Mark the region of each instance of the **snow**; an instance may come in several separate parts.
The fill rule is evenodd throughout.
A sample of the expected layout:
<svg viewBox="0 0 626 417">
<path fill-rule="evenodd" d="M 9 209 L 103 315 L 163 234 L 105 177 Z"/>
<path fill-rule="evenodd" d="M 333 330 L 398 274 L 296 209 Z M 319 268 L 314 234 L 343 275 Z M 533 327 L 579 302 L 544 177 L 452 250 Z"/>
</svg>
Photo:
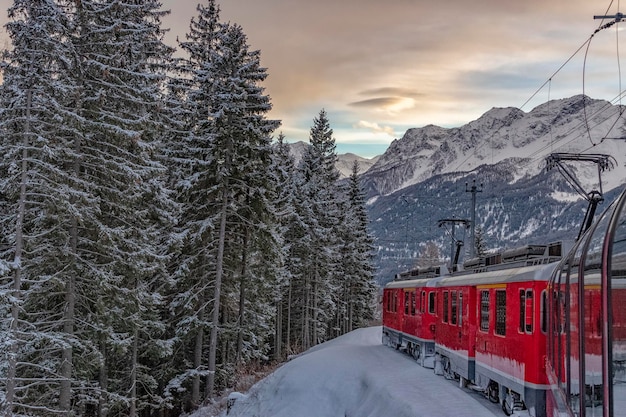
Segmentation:
<svg viewBox="0 0 626 417">
<path fill-rule="evenodd" d="M 432 416 L 477 417 L 503 416 L 499 405 L 491 403 L 480 394 L 458 386 L 458 382 L 448 380 L 434 374 L 432 369 L 423 368 L 407 355 L 381 344 L 382 330 L 380 326 L 357 330 L 311 349 L 279 368 L 272 374 L 252 387 L 247 394 L 231 394 L 231 408 L 227 417 L 387 417 L 428 417 Z M 200 410 L 191 417 L 207 417 L 207 410 Z M 220 417 L 227 415 L 225 410 Z"/>
</svg>

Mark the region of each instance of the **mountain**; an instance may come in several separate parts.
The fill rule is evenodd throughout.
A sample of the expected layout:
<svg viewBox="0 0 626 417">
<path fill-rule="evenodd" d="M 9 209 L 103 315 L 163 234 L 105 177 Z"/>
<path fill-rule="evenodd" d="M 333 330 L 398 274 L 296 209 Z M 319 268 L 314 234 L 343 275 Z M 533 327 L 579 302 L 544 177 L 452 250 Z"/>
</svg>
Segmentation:
<svg viewBox="0 0 626 417">
<path fill-rule="evenodd" d="M 369 159 L 350 153 L 337 155 L 338 160 L 337 161 L 336 166 L 340 173 L 340 178 L 348 178 L 352 173 L 354 161 L 358 161 L 360 170 L 359 173 L 362 174 L 368 171 L 378 160 L 379 156 Z M 299 141 L 289 144 L 290 153 L 294 159 L 297 164 L 302 157 L 304 150 L 310 145 L 302 141 Z"/>
<path fill-rule="evenodd" d="M 519 246 L 525 244 L 575 239 L 588 204 L 555 168 L 547 170 L 546 157 L 554 153 L 610 155 L 608 169 L 598 174 L 597 164 L 581 161 L 562 161 L 563 165 L 587 192 L 603 189 L 605 201 L 597 208 L 600 213 L 618 193 L 626 177 L 626 121 L 622 116 L 625 107 L 579 95 L 542 104 L 527 113 L 517 108 L 493 108 L 476 120 L 458 128 L 444 128 L 432 125 L 408 130 L 401 139 L 395 140 L 388 149 L 361 178 L 369 199 L 371 230 L 377 241 L 378 282 L 383 283 L 392 279 L 394 274 L 415 266 L 422 244 L 431 241 L 438 245 L 444 258 L 450 258 L 453 246 L 452 236 L 467 242 L 463 255 L 467 256 L 469 230 L 459 227 L 453 231 L 451 225 L 438 221 L 445 219 L 471 219 L 471 186 L 476 184 L 476 222 L 488 247 L 495 250 Z"/>
</svg>

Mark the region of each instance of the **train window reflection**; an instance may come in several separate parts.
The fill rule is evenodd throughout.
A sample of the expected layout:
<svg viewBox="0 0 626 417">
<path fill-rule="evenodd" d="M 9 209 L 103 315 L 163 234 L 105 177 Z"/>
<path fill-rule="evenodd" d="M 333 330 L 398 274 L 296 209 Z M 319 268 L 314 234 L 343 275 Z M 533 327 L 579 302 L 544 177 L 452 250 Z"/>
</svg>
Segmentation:
<svg viewBox="0 0 626 417">
<path fill-rule="evenodd" d="M 495 334 L 504 336 L 506 333 L 506 290 L 496 290 L 496 313 Z"/>
<path fill-rule="evenodd" d="M 601 276 L 602 250 L 610 216 L 604 216 L 595 228 L 589 240 L 584 266 L 584 271 L 582 287 L 583 295 L 581 307 L 582 322 L 581 347 L 584 360 L 583 376 L 584 380 L 584 402 L 587 416 L 602 415 L 603 393 L 602 322 L 603 317 L 602 308 Z"/>
<path fill-rule="evenodd" d="M 622 210 L 615 232 L 612 250 L 610 284 L 610 300 L 611 312 L 609 316 L 612 335 L 612 342 L 609 346 L 612 350 L 611 354 L 612 360 L 610 364 L 612 379 L 612 397 L 613 401 L 612 408 L 614 416 L 626 416 L 626 291 L 626 213 Z"/>
<path fill-rule="evenodd" d="M 489 291 L 484 289 L 481 293 L 481 306 L 480 329 L 482 331 L 489 331 L 489 315 L 490 311 L 489 310 L 490 308 Z"/>
<path fill-rule="evenodd" d="M 541 294 L 540 314 L 541 320 L 541 331 L 544 333 L 548 332 L 547 331 L 547 324 L 548 320 L 547 313 L 547 293 L 544 289 Z"/>
</svg>

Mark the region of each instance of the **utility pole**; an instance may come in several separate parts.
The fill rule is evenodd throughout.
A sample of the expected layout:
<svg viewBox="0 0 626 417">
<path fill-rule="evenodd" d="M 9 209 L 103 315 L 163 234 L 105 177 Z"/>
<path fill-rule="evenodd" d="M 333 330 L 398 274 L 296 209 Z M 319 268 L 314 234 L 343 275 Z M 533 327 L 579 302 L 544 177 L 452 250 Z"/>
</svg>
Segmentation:
<svg viewBox="0 0 626 417">
<path fill-rule="evenodd" d="M 480 186 L 476 186 L 476 181 L 474 178 L 472 187 L 468 187 L 468 183 L 466 181 L 466 192 L 472 192 L 472 207 L 470 229 L 470 237 L 471 241 L 470 248 L 470 258 L 476 257 L 475 231 L 475 227 L 476 221 L 475 222 L 476 206 L 476 193 L 481 192 L 483 185 L 481 182 Z"/>
</svg>

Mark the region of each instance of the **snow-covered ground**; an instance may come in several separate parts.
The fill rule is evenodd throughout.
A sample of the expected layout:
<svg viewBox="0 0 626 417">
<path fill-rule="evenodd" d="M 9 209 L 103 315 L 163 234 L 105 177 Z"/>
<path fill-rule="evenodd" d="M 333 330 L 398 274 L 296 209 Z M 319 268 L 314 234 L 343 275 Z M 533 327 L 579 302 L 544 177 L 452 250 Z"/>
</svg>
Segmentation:
<svg viewBox="0 0 626 417">
<path fill-rule="evenodd" d="M 481 417 L 504 416 L 499 406 L 490 402 L 478 393 L 459 388 L 457 382 L 447 380 L 434 374 L 432 369 L 422 368 L 407 355 L 381 344 L 381 326 L 357 330 L 311 349 L 278 369 L 272 374 L 252 387 L 248 393 L 237 400 L 227 417 L 435 417 Z M 200 410 L 191 417 L 209 417 L 207 410 Z M 219 417 L 227 416 L 225 411 Z"/>
</svg>

